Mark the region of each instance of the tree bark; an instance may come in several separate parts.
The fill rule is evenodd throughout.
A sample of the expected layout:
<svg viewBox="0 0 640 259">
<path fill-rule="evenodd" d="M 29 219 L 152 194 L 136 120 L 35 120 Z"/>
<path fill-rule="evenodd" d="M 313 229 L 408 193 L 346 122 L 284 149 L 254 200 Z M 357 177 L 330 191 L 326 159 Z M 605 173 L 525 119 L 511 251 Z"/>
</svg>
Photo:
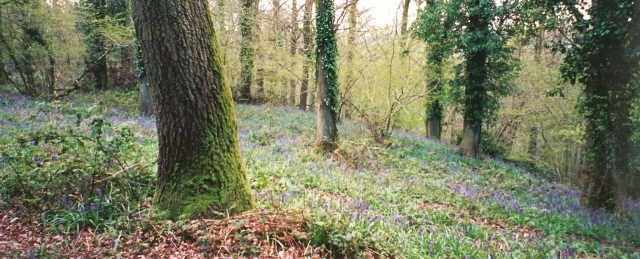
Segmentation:
<svg viewBox="0 0 640 259">
<path fill-rule="evenodd" d="M 307 110 L 308 106 L 307 102 L 308 98 L 309 86 L 310 68 L 313 56 L 313 44 L 312 21 L 312 15 L 314 0 L 306 0 L 305 4 L 303 20 L 303 39 L 304 53 L 305 57 L 303 63 L 303 75 L 301 85 L 300 96 L 299 109 L 303 110 Z"/>
<path fill-rule="evenodd" d="M 337 69 L 336 65 L 337 47 L 336 37 L 333 23 L 334 19 L 334 4 L 333 0 L 318 0 L 316 18 L 316 43 L 317 47 L 316 54 L 316 86 L 317 90 L 316 99 L 317 116 L 316 120 L 317 128 L 317 132 L 316 141 L 319 148 L 326 153 L 331 152 L 337 148 L 338 132 L 336 124 L 337 120 L 337 115 L 339 91 L 337 83 Z"/>
<path fill-rule="evenodd" d="M 215 33 L 206 0 L 181 1 L 177 0 L 134 0 L 134 17 L 137 36 L 140 42 L 145 69 L 152 91 L 157 120 L 159 147 L 157 190 L 154 197 L 155 205 L 161 216 L 172 219 L 215 216 L 238 213 L 253 208 L 253 202 L 245 170 L 242 164 L 237 133 L 237 125 L 231 91 L 225 79 L 221 62 L 219 43 Z"/>
</svg>

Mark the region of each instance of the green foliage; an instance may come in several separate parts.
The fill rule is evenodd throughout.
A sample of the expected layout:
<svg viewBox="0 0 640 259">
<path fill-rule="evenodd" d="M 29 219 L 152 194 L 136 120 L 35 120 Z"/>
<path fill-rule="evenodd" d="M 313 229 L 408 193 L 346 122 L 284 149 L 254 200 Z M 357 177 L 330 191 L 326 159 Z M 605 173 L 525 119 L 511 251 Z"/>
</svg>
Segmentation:
<svg viewBox="0 0 640 259">
<path fill-rule="evenodd" d="M 48 23 L 55 20 L 47 14 L 50 9 L 40 1 L 36 0 L 28 1 L 10 1 L 2 5 L 4 9 L 0 16 L 0 53 L 0 62 L 7 64 L 10 83 L 21 93 L 30 96 L 52 96 L 56 78 L 55 73 L 56 63 L 54 50 L 51 41 L 52 37 L 47 30 Z"/>
<path fill-rule="evenodd" d="M 100 231 L 110 228 L 127 225 L 132 213 L 142 210 L 141 203 L 149 198 L 154 178 L 147 169 L 151 162 L 143 159 L 142 147 L 137 143 L 132 128 L 119 126 L 113 127 L 101 117 L 86 118 L 86 112 L 78 111 L 74 124 L 59 123 L 46 125 L 41 128 L 28 130 L 0 139 L 1 155 L 6 164 L 0 168 L 0 194 L 3 200 L 13 203 L 20 203 L 28 207 L 48 210 L 43 216 L 44 221 L 54 229 L 63 232 L 76 231 L 86 226 Z"/>
<path fill-rule="evenodd" d="M 502 146 L 501 145 L 493 134 L 485 132 L 482 136 L 481 141 L 481 148 L 483 153 L 492 157 L 504 157 L 504 156 L 507 152 L 506 148 Z"/>
</svg>

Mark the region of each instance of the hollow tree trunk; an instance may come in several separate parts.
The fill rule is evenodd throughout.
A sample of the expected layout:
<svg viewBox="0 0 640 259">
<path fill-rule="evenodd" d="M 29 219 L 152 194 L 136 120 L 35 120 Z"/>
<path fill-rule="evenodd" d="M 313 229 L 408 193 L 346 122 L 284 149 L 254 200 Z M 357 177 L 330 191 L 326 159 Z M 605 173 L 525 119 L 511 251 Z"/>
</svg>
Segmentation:
<svg viewBox="0 0 640 259">
<path fill-rule="evenodd" d="M 220 58 L 220 50 L 206 0 L 181 1 L 177 0 L 134 0 L 134 12 L 136 32 L 141 46 L 145 70 L 152 90 L 157 120 L 159 147 L 157 190 L 154 198 L 155 204 L 161 216 L 174 219 L 237 213 L 253 208 L 252 197 L 240 156 L 236 121 L 231 91 L 225 79 Z"/>
<path fill-rule="evenodd" d="M 316 43 L 317 47 L 316 54 L 316 86 L 317 90 L 316 99 L 317 116 L 316 120 L 317 124 L 317 132 L 316 141 L 321 150 L 325 152 L 331 152 L 337 148 L 338 133 L 336 124 L 337 120 L 337 115 L 339 91 L 337 83 L 337 71 L 336 67 L 337 45 L 333 21 L 334 21 L 334 4 L 333 0 L 318 0 L 317 4 L 316 23 Z"/>
</svg>

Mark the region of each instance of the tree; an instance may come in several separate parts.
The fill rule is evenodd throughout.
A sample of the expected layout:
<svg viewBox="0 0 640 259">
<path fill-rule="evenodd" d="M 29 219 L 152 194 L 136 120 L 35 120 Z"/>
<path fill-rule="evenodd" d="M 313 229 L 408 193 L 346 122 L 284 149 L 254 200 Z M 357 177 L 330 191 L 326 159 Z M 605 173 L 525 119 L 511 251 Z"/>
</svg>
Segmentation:
<svg viewBox="0 0 640 259">
<path fill-rule="evenodd" d="M 85 37 L 86 52 L 85 59 L 86 70 L 93 76 L 95 88 L 99 90 L 107 89 L 108 81 L 107 52 L 106 41 L 104 34 L 106 11 L 106 0 L 80 0 L 80 7 L 81 19 L 78 24 L 79 31 L 83 33 Z"/>
<path fill-rule="evenodd" d="M 325 152 L 331 152 L 337 147 L 338 133 L 336 124 L 337 120 L 339 100 L 339 90 L 337 76 L 337 45 L 334 24 L 334 4 L 333 0 L 317 0 L 316 23 L 316 89 L 317 87 L 316 100 L 317 116 L 316 121 L 317 145 Z"/>
<path fill-rule="evenodd" d="M 349 102 L 351 102 L 351 98 L 352 90 L 357 80 L 354 67 L 355 67 L 354 62 L 356 44 L 358 21 L 358 0 L 349 0 L 347 8 L 348 24 L 346 58 L 347 65 L 345 70 L 345 83 L 343 86 L 342 102 L 339 108 L 339 113 L 342 118 L 350 118 L 351 112 L 349 109 Z"/>
<path fill-rule="evenodd" d="M 142 58 L 142 52 L 140 47 L 138 43 L 136 43 L 136 76 L 138 80 L 139 88 L 139 96 L 140 102 L 139 107 L 140 113 L 144 116 L 149 116 L 153 115 L 153 102 L 150 88 L 149 83 L 147 79 Z"/>
<path fill-rule="evenodd" d="M 571 28 L 571 45 L 564 44 L 560 46 L 565 55 L 562 71 L 565 78 L 572 82 L 578 82 L 584 85 L 584 95 L 580 104 L 581 111 L 586 121 L 585 137 L 587 150 L 586 167 L 583 173 L 583 201 L 591 208 L 624 209 L 625 192 L 637 187 L 627 183 L 634 172 L 631 163 L 634 152 L 631 140 L 633 129 L 631 113 L 634 100 L 638 99 L 640 87 L 634 78 L 640 66 L 640 2 L 636 1 L 609 1 L 593 0 L 587 11 L 589 18 L 577 9 L 575 1 L 561 1 L 573 16 L 571 18 L 574 22 Z M 563 24 L 562 17 L 555 17 Z"/>
<path fill-rule="evenodd" d="M 253 43 L 254 34 L 253 30 L 255 25 L 256 15 L 256 10 L 257 2 L 254 0 L 242 0 L 242 12 L 240 18 L 240 28 L 242 39 L 241 38 L 240 55 L 241 64 L 240 87 L 238 101 L 243 102 L 252 102 L 251 87 L 253 79 L 253 74 L 255 54 L 255 50 L 253 46 L 254 42 Z"/>
<path fill-rule="evenodd" d="M 295 67 L 295 56 L 297 52 L 298 30 L 298 24 L 297 20 L 298 14 L 297 4 L 296 0 L 292 0 L 291 18 L 290 31 L 290 54 L 292 62 L 291 66 L 293 71 Z M 296 79 L 292 78 L 289 83 L 290 85 L 289 98 L 291 106 L 295 106 L 296 96 Z"/>
<path fill-rule="evenodd" d="M 157 191 L 154 198 L 156 207 L 162 216 L 169 218 L 190 218 L 198 216 L 224 215 L 226 211 L 233 214 L 253 208 L 253 201 L 240 155 L 236 121 L 230 88 L 225 79 L 221 62 L 219 46 L 206 0 L 185 1 L 173 0 L 135 0 L 133 9 L 136 33 L 140 42 L 145 70 L 152 90 L 157 120 L 159 147 Z"/>
<path fill-rule="evenodd" d="M 130 1 L 126 0 L 108 0 L 106 4 L 106 16 L 105 26 L 110 29 L 105 29 L 105 33 L 110 34 L 106 36 L 113 38 L 116 35 L 119 47 L 118 63 L 119 67 L 111 67 L 112 71 L 115 71 L 115 77 L 111 76 L 114 80 L 114 84 L 126 86 L 127 85 L 131 85 L 135 83 L 135 70 L 134 66 L 135 62 L 134 49 L 135 44 L 132 35 L 128 32 L 132 31 Z"/>
<path fill-rule="evenodd" d="M 300 96 L 299 109 L 303 110 L 307 110 L 308 106 L 307 102 L 308 96 L 309 86 L 310 68 L 310 64 L 313 58 L 313 43 L 312 20 L 312 15 L 314 0 L 306 0 L 304 5 L 303 26 L 303 45 L 304 51 L 303 72 L 301 84 Z"/>
<path fill-rule="evenodd" d="M 411 1 L 411 0 L 403 0 L 402 7 L 402 13 L 400 33 L 401 37 L 401 47 L 402 55 L 406 57 L 409 53 L 407 35 L 408 37 L 408 31 L 409 9 Z"/>
<path fill-rule="evenodd" d="M 459 91 L 458 102 L 463 106 L 463 135 L 460 147 L 461 153 L 466 156 L 479 159 L 481 153 L 482 125 L 493 115 L 499 104 L 500 97 L 508 93 L 517 67 L 511 49 L 507 45 L 507 41 L 513 34 L 512 29 L 513 23 L 508 21 L 514 18 L 514 9 L 519 1 L 503 1 L 500 6 L 496 6 L 495 2 L 490 0 L 455 0 L 451 1 L 437 1 L 421 15 L 417 30 L 417 35 L 428 42 L 453 50 L 447 53 L 462 53 L 462 63 L 456 67 L 456 79 L 451 81 L 453 88 Z M 436 62 L 440 57 L 434 57 Z"/>
</svg>

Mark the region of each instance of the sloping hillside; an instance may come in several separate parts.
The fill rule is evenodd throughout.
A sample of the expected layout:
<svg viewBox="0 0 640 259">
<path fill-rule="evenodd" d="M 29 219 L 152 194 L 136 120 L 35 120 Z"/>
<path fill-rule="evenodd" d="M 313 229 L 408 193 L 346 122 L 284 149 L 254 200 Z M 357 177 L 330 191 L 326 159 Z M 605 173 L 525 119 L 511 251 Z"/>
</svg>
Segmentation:
<svg viewBox="0 0 640 259">
<path fill-rule="evenodd" d="M 280 213 L 271 215 L 289 215 L 300 219 L 287 238 L 293 241 L 270 246 L 287 252 L 287 245 L 298 245 L 303 249 L 290 255 L 326 255 L 393 256 L 411 258 L 440 257 L 501 258 L 506 257 L 599 257 L 640 256 L 640 205 L 630 201 L 629 207 L 636 208 L 628 215 L 615 215 L 583 208 L 579 203 L 579 194 L 576 189 L 552 183 L 505 163 L 489 159 L 478 161 L 461 158 L 452 147 L 432 142 L 410 133 L 396 131 L 389 147 L 377 145 L 368 138 L 366 130 L 358 123 L 349 121 L 340 125 L 341 147 L 329 158 L 318 155 L 312 148 L 314 129 L 313 114 L 288 108 L 240 105 L 236 107 L 240 124 L 241 148 L 259 210 L 250 213 Z M 157 147 L 153 119 L 138 117 L 135 112 L 135 93 L 108 92 L 100 96 L 82 95 L 73 102 L 37 102 L 6 91 L 0 93 L 0 202 L 8 222 L 37 222 L 43 228 L 35 234 L 74 242 L 79 232 L 96 236 L 81 239 L 102 248 L 95 251 L 116 255 L 146 254 L 149 250 L 114 245 L 134 234 L 140 225 L 166 227 L 168 223 L 154 222 L 148 217 Z M 222 250 L 226 243 L 202 241 L 202 228 L 196 238 L 173 234 L 177 228 L 156 231 L 157 237 L 166 237 L 167 246 L 185 246 L 197 253 L 248 255 L 260 255 L 265 247 L 236 235 L 236 250 Z M 55 178 L 74 177 L 59 172 L 81 173 L 85 166 L 97 166 L 89 160 L 103 159 L 99 155 L 119 157 L 120 166 L 105 166 L 104 177 L 93 180 L 87 196 L 101 197 L 99 201 L 82 197 L 75 190 L 87 190 Z M 47 253 L 46 241 L 38 247 L 22 246 L 11 248 L 12 233 L 21 229 L 0 229 L 0 255 L 27 255 L 36 251 Z M 18 203 L 17 198 L 28 188 L 37 188 L 26 202 Z M 63 254 L 68 244 L 49 248 L 51 254 Z M 227 223 L 239 226 L 254 221 L 239 219 Z M 75 162 L 75 170 L 66 170 L 70 160 Z M 87 136 L 83 145 L 68 139 L 82 139 Z M 181 226 L 193 226 L 194 222 L 181 222 Z M 20 180 L 28 182 L 17 187 Z M 105 124 L 96 126 L 96 120 Z"/>
</svg>

